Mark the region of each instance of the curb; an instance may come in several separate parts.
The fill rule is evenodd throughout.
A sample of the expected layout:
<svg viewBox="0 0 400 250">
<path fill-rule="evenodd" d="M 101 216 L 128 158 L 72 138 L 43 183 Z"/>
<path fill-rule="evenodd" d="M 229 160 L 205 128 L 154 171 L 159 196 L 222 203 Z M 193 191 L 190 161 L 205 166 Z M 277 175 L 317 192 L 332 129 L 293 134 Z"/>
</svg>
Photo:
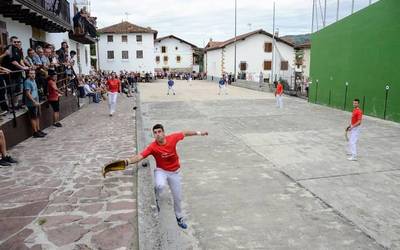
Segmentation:
<svg viewBox="0 0 400 250">
<path fill-rule="evenodd" d="M 140 250 L 152 250 L 161 249 L 161 236 L 159 224 L 158 212 L 156 206 L 156 202 L 153 182 L 152 169 L 148 160 L 145 160 L 138 164 L 137 173 L 137 200 L 138 222 L 138 244 Z M 137 92 L 135 98 L 136 96 L 136 131 L 137 153 L 141 152 L 145 147 L 147 145 L 145 133 L 143 126 L 143 120 L 140 99 L 140 92 Z"/>
</svg>

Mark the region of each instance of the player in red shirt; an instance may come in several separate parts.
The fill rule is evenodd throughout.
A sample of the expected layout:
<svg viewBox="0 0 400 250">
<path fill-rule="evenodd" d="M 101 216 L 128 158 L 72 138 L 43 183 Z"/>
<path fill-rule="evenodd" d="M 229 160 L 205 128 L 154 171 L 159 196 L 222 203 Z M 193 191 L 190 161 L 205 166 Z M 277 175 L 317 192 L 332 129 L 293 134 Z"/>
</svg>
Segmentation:
<svg viewBox="0 0 400 250">
<path fill-rule="evenodd" d="M 349 159 L 347 160 L 353 161 L 357 161 L 357 145 L 356 145 L 358 140 L 360 131 L 360 127 L 362 120 L 362 115 L 363 115 L 362 111 L 359 107 L 359 99 L 354 99 L 353 104 L 354 109 L 353 110 L 352 114 L 351 123 L 348 128 L 349 133 L 350 131 L 350 136 L 348 146 L 348 155 L 350 155 Z"/>
<path fill-rule="evenodd" d="M 283 86 L 280 81 L 279 81 L 277 85 L 276 92 L 275 90 L 276 103 L 277 107 L 282 108 L 283 106 L 283 102 L 282 98 L 283 92 Z"/>
<path fill-rule="evenodd" d="M 107 80 L 107 84 L 106 82 L 108 93 L 108 103 L 110 112 L 109 115 L 111 116 L 115 113 L 117 100 L 118 92 L 122 93 L 121 88 L 121 83 L 119 79 L 117 78 L 116 77 L 116 73 L 112 73 L 111 76 L 111 78 Z"/>
<path fill-rule="evenodd" d="M 128 164 L 133 164 L 142 160 L 151 155 L 155 158 L 156 164 L 155 172 L 154 173 L 155 179 L 157 206 L 159 210 L 158 202 L 160 193 L 163 191 L 168 183 L 172 193 L 174 202 L 174 210 L 178 225 L 185 230 L 187 226 L 183 219 L 181 204 L 181 181 L 179 157 L 176 150 L 176 144 L 187 136 L 193 136 L 197 135 L 202 136 L 207 136 L 209 132 L 191 131 L 186 131 L 178 132 L 167 135 L 166 136 L 162 124 L 156 124 L 153 128 L 153 133 L 155 140 L 145 149 L 139 154 L 127 159 Z"/>
</svg>

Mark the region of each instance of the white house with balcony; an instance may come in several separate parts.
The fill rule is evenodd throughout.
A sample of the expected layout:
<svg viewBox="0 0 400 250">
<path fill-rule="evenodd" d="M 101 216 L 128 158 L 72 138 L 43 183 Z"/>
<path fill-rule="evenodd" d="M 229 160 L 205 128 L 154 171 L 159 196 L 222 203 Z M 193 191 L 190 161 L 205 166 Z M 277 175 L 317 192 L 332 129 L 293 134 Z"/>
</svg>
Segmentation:
<svg viewBox="0 0 400 250">
<path fill-rule="evenodd" d="M 156 66 L 155 70 L 158 72 L 162 71 L 167 72 L 199 72 L 199 48 L 193 44 L 186 41 L 173 35 L 162 37 L 155 40 L 155 60 Z"/>
<path fill-rule="evenodd" d="M 222 42 L 210 41 L 205 48 L 204 63 L 205 70 L 209 78 L 219 78 L 224 73 L 233 75 L 236 67 L 237 78 L 245 80 L 259 82 L 261 73 L 265 82 L 269 82 L 272 78 L 273 42 L 273 35 L 261 29 L 241 35 L 236 37 L 236 66 L 235 64 L 235 39 L 233 38 Z M 275 36 L 275 50 L 274 69 L 275 75 L 274 79 L 284 79 L 289 81 L 294 74 L 295 52 L 293 44 Z"/>
<path fill-rule="evenodd" d="M 99 66 L 100 70 L 113 71 L 118 72 L 121 70 L 140 72 L 154 72 L 155 67 L 154 50 L 154 41 L 157 35 L 157 31 L 147 28 L 141 27 L 125 21 L 120 23 L 100 29 L 98 30 L 99 36 L 98 44 L 99 58 Z"/>
</svg>

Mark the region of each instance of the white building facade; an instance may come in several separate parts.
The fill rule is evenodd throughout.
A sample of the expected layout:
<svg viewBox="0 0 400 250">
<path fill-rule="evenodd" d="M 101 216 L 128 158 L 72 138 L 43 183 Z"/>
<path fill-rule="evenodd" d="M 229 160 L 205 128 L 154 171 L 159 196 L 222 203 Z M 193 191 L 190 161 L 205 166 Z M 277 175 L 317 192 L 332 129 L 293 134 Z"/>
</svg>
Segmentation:
<svg viewBox="0 0 400 250">
<path fill-rule="evenodd" d="M 306 44 L 301 44 L 296 46 L 296 50 L 299 55 L 299 59 L 298 57 L 296 61 L 297 61 L 295 71 L 301 73 L 303 76 L 304 80 L 308 80 L 310 75 L 310 70 L 311 48 L 311 44 L 309 43 L 304 43 Z"/>
<path fill-rule="evenodd" d="M 155 71 L 160 72 L 162 71 L 167 72 L 199 72 L 198 53 L 199 50 L 198 47 L 175 36 L 172 35 L 160 38 L 155 40 L 155 59 L 156 67 Z"/>
<path fill-rule="evenodd" d="M 274 79 L 282 79 L 289 80 L 294 73 L 294 62 L 295 56 L 294 45 L 279 38 L 275 38 L 275 62 L 272 66 L 273 56 L 273 39 L 271 34 L 262 30 L 259 30 L 238 36 L 236 40 L 236 72 L 239 79 L 251 81 L 260 81 L 260 72 L 264 81 L 269 82 L 272 78 L 271 74 L 274 66 L 275 75 Z M 208 77 L 219 78 L 223 73 L 232 74 L 235 72 L 235 47 L 234 38 L 223 42 L 211 42 L 207 45 L 205 55 L 205 69 Z"/>
<path fill-rule="evenodd" d="M 39 25 L 25 23 L 18 20 L 18 18 L 12 18 L 0 13 L 0 31 L 2 35 L 2 39 L 6 39 L 5 37 L 17 36 L 21 40 L 23 49 L 24 56 L 27 56 L 27 48 L 34 47 L 39 44 L 50 44 L 54 45 L 56 50 L 60 48 L 62 42 L 67 42 L 69 46 L 69 51 L 74 50 L 77 52 L 77 56 L 74 70 L 78 74 L 89 74 L 91 69 L 90 60 L 90 43 L 95 43 L 94 39 L 79 39 L 79 41 L 70 38 L 69 31 L 72 31 L 72 19 L 77 10 L 73 0 L 66 0 L 59 2 L 65 6 L 64 7 L 69 9 L 70 18 L 64 17 L 62 21 L 66 26 L 62 28 L 59 26 L 50 32 L 44 29 L 51 29 L 45 26 L 48 24 L 43 24 L 43 28 L 37 26 Z M 43 11 L 43 17 L 46 18 L 46 9 L 41 10 L 39 4 L 37 8 L 39 12 Z M 6 44 L 9 41 L 2 41 L 2 45 Z"/>
<path fill-rule="evenodd" d="M 126 22 L 121 22 L 121 23 L 100 29 L 99 32 L 100 34 L 98 42 L 99 64 L 99 68 L 102 70 L 118 72 L 122 70 L 138 72 L 153 73 L 156 66 L 154 54 L 155 49 L 154 44 L 157 35 L 157 31 L 153 30 L 150 28 L 145 28 Z"/>
</svg>

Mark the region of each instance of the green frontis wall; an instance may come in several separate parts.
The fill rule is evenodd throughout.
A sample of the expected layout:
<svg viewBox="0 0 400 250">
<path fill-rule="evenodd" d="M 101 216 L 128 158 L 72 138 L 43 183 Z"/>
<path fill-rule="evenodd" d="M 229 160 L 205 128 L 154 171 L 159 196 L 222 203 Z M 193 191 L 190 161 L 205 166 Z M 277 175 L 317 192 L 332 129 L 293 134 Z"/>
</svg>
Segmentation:
<svg viewBox="0 0 400 250">
<path fill-rule="evenodd" d="M 400 0 L 380 0 L 372 5 L 317 32 L 312 35 L 311 64 L 310 73 L 312 81 L 310 85 L 309 101 L 315 103 L 351 111 L 353 98 L 359 98 L 365 114 L 381 118 L 400 122 Z M 385 91 L 388 84 L 389 90 Z M 348 84 L 346 92 L 346 81 Z"/>
</svg>

